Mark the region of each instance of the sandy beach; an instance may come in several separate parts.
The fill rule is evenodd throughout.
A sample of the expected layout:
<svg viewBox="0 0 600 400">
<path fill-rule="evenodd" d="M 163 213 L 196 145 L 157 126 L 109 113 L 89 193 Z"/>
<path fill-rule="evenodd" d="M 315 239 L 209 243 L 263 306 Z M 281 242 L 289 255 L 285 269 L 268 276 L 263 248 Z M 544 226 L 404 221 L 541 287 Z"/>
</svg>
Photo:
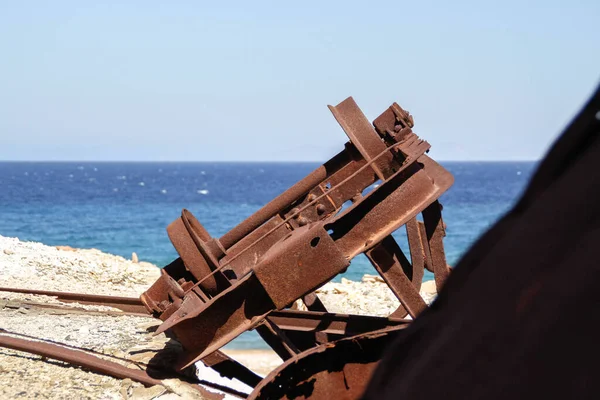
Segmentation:
<svg viewBox="0 0 600 400">
<path fill-rule="evenodd" d="M 34 304 L 62 303 L 52 297 L 0 292 L 0 328 L 12 333 L 29 335 L 96 351 L 119 359 L 125 365 L 150 361 L 159 350 L 167 349 L 166 354 L 172 354 L 171 362 L 182 349 L 179 343 L 162 335 L 153 336 L 152 332 L 159 321 L 148 317 L 120 316 L 118 310 L 109 307 L 81 306 L 89 310 L 105 311 L 112 310 L 115 314 L 77 315 L 38 307 Z M 123 296 L 138 296 L 152 284 L 159 275 L 158 267 L 144 261 L 130 260 L 93 249 L 76 249 L 66 246 L 55 247 L 0 236 L 0 286 Z M 192 395 L 174 381 L 163 386 L 148 388 L 128 380 L 124 381 L 97 374 L 33 355 L 0 348 L 0 398 L 45 398 L 158 399 L 188 398 Z M 364 276 L 362 282 L 355 282 L 344 279 L 339 283 L 329 283 L 316 291 L 331 312 L 360 314 L 387 315 L 398 306 L 398 302 L 378 276 Z M 225 349 L 226 354 L 263 376 L 282 362 L 271 350 L 251 349 Z M 251 389 L 240 382 L 227 380 L 199 363 L 196 367 L 186 372 L 210 381 L 221 381 L 245 393 Z M 422 295 L 429 303 L 435 296 L 434 286 L 427 282 L 423 286 Z"/>
</svg>

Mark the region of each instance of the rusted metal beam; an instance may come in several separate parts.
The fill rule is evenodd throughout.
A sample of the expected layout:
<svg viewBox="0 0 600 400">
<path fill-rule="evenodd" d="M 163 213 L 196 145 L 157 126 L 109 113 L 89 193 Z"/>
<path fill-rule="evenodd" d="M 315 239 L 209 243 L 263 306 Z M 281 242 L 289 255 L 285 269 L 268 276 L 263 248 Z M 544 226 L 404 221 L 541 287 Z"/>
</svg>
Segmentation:
<svg viewBox="0 0 600 400">
<path fill-rule="evenodd" d="M 432 269 L 440 286 L 447 275 L 442 239 L 444 234 L 438 199 L 453 183 L 452 175 L 426 155 L 431 145 L 412 132 L 413 117 L 395 103 L 376 119 L 372 126 L 351 97 L 330 109 L 350 140 L 344 150 L 220 238 L 213 238 L 187 210 L 168 229 L 169 236 L 180 257 L 164 268 L 161 278 L 140 298 L 148 310 L 163 321 L 156 333 L 171 330 L 187 350 L 177 366 L 182 368 L 213 353 L 247 330 L 257 329 L 283 359 L 294 358 L 296 353 L 331 338 L 366 332 L 385 327 L 403 328 L 407 321 L 396 318 L 409 312 L 413 318 L 426 307 L 418 291 L 425 267 Z M 360 254 L 366 254 L 403 305 L 389 319 L 329 314 L 314 294 L 315 290 L 349 267 L 351 259 Z M 407 260 L 390 235 L 404 224 L 407 228 L 412 263 Z M 302 298 L 313 311 L 304 313 L 286 309 Z M 415 218 L 423 212 L 423 224 Z"/>
<path fill-rule="evenodd" d="M 264 319 L 263 323 L 257 326 L 256 330 L 264 341 L 279 355 L 282 360 L 286 360 L 301 352 L 298 348 L 282 329 L 277 325 L 271 321 L 269 317 Z"/>
<path fill-rule="evenodd" d="M 343 314 L 292 310 L 286 309 L 287 310 L 274 311 L 269 314 L 268 319 L 284 331 L 313 332 L 318 331 L 333 335 L 352 336 L 380 329 L 391 327 L 406 327 L 411 321 L 405 319 Z"/>
<path fill-rule="evenodd" d="M 24 308 L 29 309 L 52 310 L 62 311 L 65 314 L 78 314 L 91 315 L 114 316 L 124 316 L 122 315 L 141 317 L 146 317 L 151 318 L 152 316 L 147 313 L 135 313 L 120 311 L 96 310 L 91 310 L 80 307 L 67 306 L 60 304 L 44 303 L 40 302 L 13 300 L 4 298 L 0 300 L 0 308 L 10 308 L 15 309 Z"/>
<path fill-rule="evenodd" d="M 17 288 L 0 287 L 0 291 L 5 292 L 20 293 L 24 294 L 41 295 L 54 297 L 63 302 L 76 302 L 82 304 L 107 306 L 119 309 L 128 312 L 144 314 L 148 314 L 148 312 L 139 298 L 131 297 L 109 296 L 67 292 L 38 290 Z"/>
<path fill-rule="evenodd" d="M 388 236 L 380 243 L 375 247 L 366 253 L 367 257 L 401 303 L 404 309 L 414 318 L 426 308 L 426 304 L 420 295 L 417 287 L 409 277 L 407 273 L 412 277 L 412 267 L 395 241 L 392 236 Z M 400 310 L 399 314 L 405 311 Z M 420 287 L 420 280 L 418 285 Z"/>
<path fill-rule="evenodd" d="M 0 291 L 6 292 L 50 296 L 55 297 L 64 302 L 75 302 L 90 305 L 108 306 L 124 310 L 124 315 L 141 316 L 151 317 L 139 298 L 97 295 L 56 291 L 48 291 L 18 288 L 1 287 Z M 223 376 L 230 378 L 235 378 L 248 385 L 253 387 L 260 381 L 260 377 L 247 368 L 220 351 L 216 351 L 201 360 L 205 365 L 213 369 Z M 47 309 L 54 309 L 72 313 L 82 313 L 88 315 L 97 314 L 118 316 L 118 313 L 107 311 L 93 311 L 79 308 L 67 307 L 56 304 L 51 304 L 35 302 L 21 302 L 17 305 L 22 305 Z M 139 311 L 137 312 L 126 311 L 131 309 Z"/>
<path fill-rule="evenodd" d="M 442 241 L 445 236 L 445 229 L 441 213 L 442 206 L 437 200 L 423 211 L 424 224 L 426 232 L 426 236 L 430 251 L 431 258 L 430 261 L 435 277 L 436 288 L 440 291 L 449 274 L 451 269 L 447 265 Z"/>
<path fill-rule="evenodd" d="M 129 378 L 146 386 L 161 385 L 162 381 L 150 376 L 147 371 L 129 368 L 120 364 L 80 351 L 60 346 L 55 344 L 39 342 L 12 337 L 0 332 L 0 347 L 2 347 L 34 354 L 62 361 L 74 365 L 85 368 L 98 373 L 121 379 Z M 210 391 L 197 385 L 188 385 L 192 388 L 198 391 L 205 399 L 223 399 L 224 396 Z"/>
</svg>

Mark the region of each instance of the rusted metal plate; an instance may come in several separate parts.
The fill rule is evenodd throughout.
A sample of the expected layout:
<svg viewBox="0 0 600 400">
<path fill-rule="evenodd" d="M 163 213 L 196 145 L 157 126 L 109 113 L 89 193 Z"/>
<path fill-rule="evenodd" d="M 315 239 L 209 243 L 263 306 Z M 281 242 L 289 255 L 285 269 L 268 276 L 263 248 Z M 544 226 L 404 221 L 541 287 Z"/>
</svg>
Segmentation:
<svg viewBox="0 0 600 400">
<path fill-rule="evenodd" d="M 232 286 L 201 307 L 195 307 L 195 302 L 189 302 L 190 306 L 183 306 L 160 326 L 157 334 L 171 328 L 177 338 L 189 353 L 179 361 L 178 369 L 182 369 L 199 360 L 219 349 L 244 332 L 257 326 L 274 307 L 268 295 L 264 290 L 255 276 L 251 274 L 242 279 L 237 286 Z"/>
<path fill-rule="evenodd" d="M 321 223 L 315 223 L 295 230 L 268 251 L 254 270 L 254 273 L 277 309 L 281 309 L 289 305 L 297 299 L 312 292 L 319 286 L 339 273 L 349 265 L 349 261 L 338 248 Z"/>
</svg>

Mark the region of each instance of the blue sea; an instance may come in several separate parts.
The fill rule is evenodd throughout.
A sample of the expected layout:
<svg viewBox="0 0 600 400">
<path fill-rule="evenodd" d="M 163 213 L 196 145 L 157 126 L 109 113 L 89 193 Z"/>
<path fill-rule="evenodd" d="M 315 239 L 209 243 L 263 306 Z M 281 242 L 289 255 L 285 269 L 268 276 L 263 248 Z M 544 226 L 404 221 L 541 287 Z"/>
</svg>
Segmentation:
<svg viewBox="0 0 600 400">
<path fill-rule="evenodd" d="M 93 248 L 130 258 L 135 251 L 141 259 L 163 267 L 177 256 L 166 234 L 165 227 L 179 216 L 182 208 L 188 208 L 214 237 L 219 237 L 317 167 L 318 163 L 130 163 L 86 162 L 82 163 L 44 162 L 0 162 L 0 235 L 53 245 L 67 245 L 80 248 Z M 448 261 L 452 266 L 477 238 L 514 204 L 534 171 L 536 162 L 446 162 L 441 164 L 454 174 L 455 184 L 441 199 L 447 230 L 445 246 Z M 364 256 L 358 256 L 343 276 L 357 281 L 366 273 L 375 273 Z M 256 336 L 251 335 L 237 343 L 242 347 L 257 347 Z M 396 236 L 401 246 L 406 250 L 405 237 L 402 227 Z"/>
</svg>

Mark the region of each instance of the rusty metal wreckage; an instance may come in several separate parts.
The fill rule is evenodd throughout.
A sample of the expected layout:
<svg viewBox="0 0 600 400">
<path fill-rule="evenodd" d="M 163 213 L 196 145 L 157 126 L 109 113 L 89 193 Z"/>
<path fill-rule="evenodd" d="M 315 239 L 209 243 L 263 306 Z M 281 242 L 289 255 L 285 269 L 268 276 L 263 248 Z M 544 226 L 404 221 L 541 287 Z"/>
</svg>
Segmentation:
<svg viewBox="0 0 600 400">
<path fill-rule="evenodd" d="M 442 241 L 445 231 L 438 199 L 453 183 L 452 175 L 426 155 L 431 145 L 413 133 L 413 117 L 395 103 L 370 123 L 351 97 L 329 108 L 350 140 L 342 151 L 220 238 L 213 238 L 188 210 L 166 228 L 170 239 L 180 257 L 162 269 L 160 278 L 138 299 L 46 292 L 63 300 L 110 305 L 132 313 L 148 312 L 162 321 L 156 333 L 170 331 L 186 349 L 174 369 L 180 371 L 199 360 L 228 378 L 236 378 L 254 388 L 247 398 L 356 398 L 360 396 L 387 343 L 403 328 L 426 307 L 419 291 L 425 268 L 433 273 L 439 290 L 451 270 L 446 262 Z M 400 306 L 388 318 L 330 313 L 315 293 L 316 289 L 347 269 L 352 259 L 363 252 L 400 302 Z M 242 333 L 254 329 L 285 362 L 263 379 L 219 350 Z M 60 358 L 109 375 L 126 377 L 116 363 L 102 360 L 98 368 L 90 357 L 97 357 L 48 343 L 28 347 L 24 340 L 0 334 L 0 345 Z M 410 261 L 391 234 L 402 226 L 406 227 Z M 127 376 L 146 384 L 157 383 L 144 371 L 135 371 L 139 376 Z M 301 311 L 293 307 L 300 299 L 309 311 Z M 216 396 L 202 388 L 207 397 Z M 20 289 L 0 288 L 12 292 Z"/>
</svg>

